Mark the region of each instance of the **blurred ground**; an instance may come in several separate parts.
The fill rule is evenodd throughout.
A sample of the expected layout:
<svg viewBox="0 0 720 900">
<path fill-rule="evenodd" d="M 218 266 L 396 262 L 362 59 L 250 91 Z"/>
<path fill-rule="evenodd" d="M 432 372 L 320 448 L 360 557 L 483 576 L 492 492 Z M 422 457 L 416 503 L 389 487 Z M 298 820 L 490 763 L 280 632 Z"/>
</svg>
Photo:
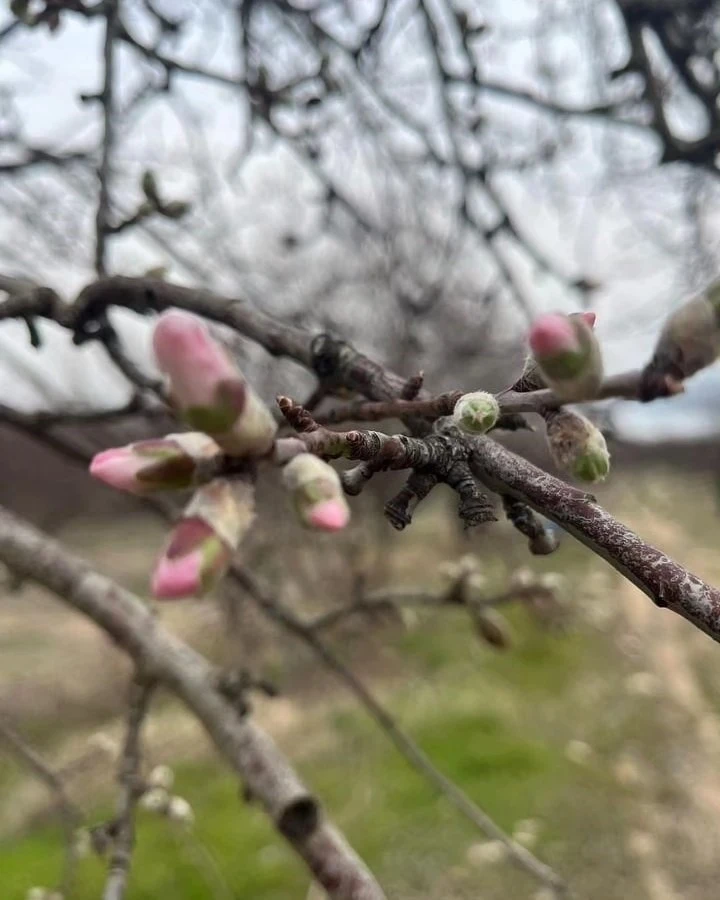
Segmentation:
<svg viewBox="0 0 720 900">
<path fill-rule="evenodd" d="M 430 509 L 404 535 L 388 535 L 386 525 L 375 525 L 374 544 L 364 531 L 341 558 L 329 541 L 306 558 L 283 543 L 253 549 L 253 558 L 267 580 L 280 584 L 277 556 L 298 576 L 283 592 L 296 608 L 316 610 L 342 600 L 349 588 L 347 559 L 375 585 L 431 584 L 440 561 L 476 552 L 497 584 L 521 564 L 567 575 L 574 613 L 569 630 L 561 634 L 539 630 L 522 609 L 511 612 L 515 646 L 503 654 L 479 643 L 460 614 L 438 610 L 376 628 L 344 629 L 332 641 L 446 774 L 571 881 L 577 897 L 589 900 L 714 898 L 720 872 L 720 688 L 718 647 L 671 614 L 658 611 L 634 588 L 570 540 L 550 560 L 530 561 L 522 541 L 502 528 L 465 541 L 440 509 Z M 280 742 L 395 900 L 544 897 L 530 880 L 513 869 L 404 763 L 355 703 L 308 656 L 255 619 L 244 605 L 235 613 L 242 635 L 230 638 L 222 603 L 162 607 L 163 620 L 225 663 L 247 664 L 277 683 L 283 696 L 256 704 L 256 715 Z M 93 627 L 32 587 L 24 587 L 0 603 L 0 708 L 67 776 L 70 789 L 94 822 L 102 819 L 113 801 L 112 758 L 99 744 L 97 733 L 116 739 L 127 677 L 123 661 Z M 169 763 L 176 769 L 176 790 L 193 804 L 197 823 L 191 834 L 143 811 L 130 898 L 305 898 L 310 887 L 306 874 L 265 823 L 263 814 L 239 800 L 237 787 L 192 721 L 168 698 L 159 698 L 148 729 L 149 763 Z M 602 500 L 613 512 L 706 579 L 720 583 L 720 560 L 715 549 L 720 528 L 714 489 L 706 479 L 658 472 L 617 479 Z M 0 868 L 4 898 L 22 898 L 30 885 L 55 883 L 61 859 L 60 832 L 44 789 L 0 751 Z M 127 520 L 110 528 L 75 521 L 65 535 L 71 544 L 126 584 L 141 592 L 162 531 L 147 522 Z M 92 857 L 82 862 L 77 900 L 98 897 L 105 864 Z"/>
</svg>

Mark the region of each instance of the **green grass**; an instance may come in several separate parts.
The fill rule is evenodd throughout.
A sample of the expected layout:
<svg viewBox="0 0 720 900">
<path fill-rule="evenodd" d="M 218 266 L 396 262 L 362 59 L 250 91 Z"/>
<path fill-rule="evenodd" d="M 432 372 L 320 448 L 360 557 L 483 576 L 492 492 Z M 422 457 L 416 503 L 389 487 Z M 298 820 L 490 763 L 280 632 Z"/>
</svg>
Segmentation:
<svg viewBox="0 0 720 900">
<path fill-rule="evenodd" d="M 480 645 L 461 615 L 433 616 L 411 631 L 382 637 L 412 664 L 384 701 L 435 763 L 508 830 L 522 818 L 538 817 L 545 821 L 538 852 L 565 870 L 577 868 L 578 844 L 585 850 L 583 872 L 593 860 L 593 847 L 606 856 L 618 856 L 618 803 L 623 796 L 601 763 L 580 769 L 564 760 L 565 741 L 578 736 L 593 743 L 602 733 L 608 755 L 625 739 L 625 728 L 603 731 L 602 716 L 582 710 L 580 684 L 588 671 L 607 671 L 603 689 L 614 695 L 621 672 L 610 646 L 583 632 L 551 637 L 530 626 L 524 613 L 512 615 L 518 642 L 512 651 L 502 654 Z M 483 838 L 409 766 L 357 707 L 345 705 L 328 710 L 327 725 L 334 737 L 327 748 L 298 763 L 303 775 L 394 898 L 472 896 L 482 881 L 484 897 L 503 897 L 511 890 L 530 892 L 533 882 L 503 864 L 480 872 L 466 862 L 467 847 Z M 177 791 L 192 803 L 196 816 L 195 836 L 213 855 L 235 897 L 274 900 L 304 896 L 310 882 L 301 864 L 276 836 L 261 811 L 240 801 L 237 782 L 219 761 L 177 766 Z M 174 825 L 141 811 L 129 900 L 170 897 L 180 900 L 203 900 L 211 895 L 206 864 L 197 864 L 206 851 L 188 843 Z M 30 884 L 55 884 L 61 863 L 59 828 L 44 827 L 0 845 L 3 898 L 22 898 Z M 82 862 L 75 898 L 85 900 L 99 897 L 105 864 L 94 857 Z M 92 815 L 99 822 L 110 808 L 102 805 Z M 605 884 L 604 898 L 622 897 Z"/>
</svg>

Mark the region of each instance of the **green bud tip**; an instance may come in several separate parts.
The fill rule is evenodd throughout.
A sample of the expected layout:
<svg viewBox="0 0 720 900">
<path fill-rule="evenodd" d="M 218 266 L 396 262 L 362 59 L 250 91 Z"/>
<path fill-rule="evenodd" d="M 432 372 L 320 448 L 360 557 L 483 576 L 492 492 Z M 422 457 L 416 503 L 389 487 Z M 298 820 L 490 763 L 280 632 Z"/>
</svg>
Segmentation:
<svg viewBox="0 0 720 900">
<path fill-rule="evenodd" d="M 479 391 L 466 394 L 459 399 L 454 408 L 453 419 L 456 425 L 466 432 L 472 434 L 482 434 L 491 430 L 496 424 L 500 415 L 500 410 L 498 402 L 495 396 L 489 392 Z"/>
</svg>

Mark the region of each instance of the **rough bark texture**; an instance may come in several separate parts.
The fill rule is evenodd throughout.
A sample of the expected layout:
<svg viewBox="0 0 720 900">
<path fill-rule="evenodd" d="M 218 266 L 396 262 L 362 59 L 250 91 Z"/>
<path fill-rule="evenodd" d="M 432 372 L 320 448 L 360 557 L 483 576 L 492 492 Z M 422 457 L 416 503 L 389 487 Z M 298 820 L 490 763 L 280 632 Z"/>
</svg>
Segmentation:
<svg viewBox="0 0 720 900">
<path fill-rule="evenodd" d="M 667 607 L 682 616 L 716 640 L 720 642 L 720 591 L 707 584 L 658 549 L 648 544 L 598 505 L 592 496 L 572 488 L 487 438 L 477 438 L 471 464 L 474 471 L 488 486 L 508 493 L 554 521 L 605 560 L 649 596 L 658 607 Z"/>
</svg>

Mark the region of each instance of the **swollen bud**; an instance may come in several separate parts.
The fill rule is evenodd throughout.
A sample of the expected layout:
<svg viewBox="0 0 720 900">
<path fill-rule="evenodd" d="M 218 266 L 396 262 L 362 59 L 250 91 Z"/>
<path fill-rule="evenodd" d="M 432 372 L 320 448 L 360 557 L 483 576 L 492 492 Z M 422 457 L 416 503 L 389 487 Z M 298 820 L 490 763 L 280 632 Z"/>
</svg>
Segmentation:
<svg viewBox="0 0 720 900">
<path fill-rule="evenodd" d="M 190 427 L 211 435 L 224 451 L 235 456 L 263 456 L 272 448 L 277 426 L 269 410 L 248 384 L 223 347 L 213 339 L 204 323 L 193 315 L 171 311 L 160 316 L 153 335 L 153 348 L 159 368 L 169 377 L 171 397 L 180 415 Z"/>
<path fill-rule="evenodd" d="M 659 337 L 653 357 L 643 372 L 641 386 L 641 399 L 648 400 L 681 392 L 684 380 L 715 362 L 720 354 L 720 282 L 711 286 L 706 293 L 687 302 L 669 317 Z"/>
<path fill-rule="evenodd" d="M 189 827 L 193 825 L 195 819 L 194 812 L 189 802 L 180 796 L 172 796 L 169 801 L 166 813 L 169 819 Z"/>
<path fill-rule="evenodd" d="M 291 494 L 296 511 L 303 524 L 310 528 L 328 531 L 338 531 L 345 527 L 349 521 L 350 513 L 338 473 L 327 463 L 310 453 L 301 453 L 288 462 L 283 469 L 283 478 L 285 486 Z"/>
<path fill-rule="evenodd" d="M 610 469 L 610 457 L 604 437 L 598 428 L 584 416 L 569 410 L 562 409 L 548 414 L 546 420 L 549 448 L 554 461 L 558 468 L 568 472 L 581 481 L 598 482 L 606 479 Z"/>
<path fill-rule="evenodd" d="M 512 639 L 508 623 L 505 617 L 492 608 L 479 609 L 471 608 L 473 624 L 478 637 L 486 643 L 498 649 L 506 650 L 512 645 Z"/>
<path fill-rule="evenodd" d="M 196 432 L 167 435 L 163 438 L 143 440 L 123 447 L 109 449 L 95 455 L 89 467 L 90 474 L 111 487 L 141 496 L 159 491 L 184 489 L 192 486 L 199 468 L 210 459 L 220 452 L 220 448 L 214 440 L 205 434 Z"/>
<path fill-rule="evenodd" d="M 500 414 L 498 401 L 493 394 L 482 391 L 478 391 L 462 395 L 456 404 L 452 416 L 454 424 L 467 433 L 474 434 L 482 434 L 491 430 L 496 424 Z"/>
<path fill-rule="evenodd" d="M 526 359 L 523 371 L 519 379 L 512 385 L 511 390 L 520 393 L 526 393 L 547 388 L 548 386 L 540 370 L 540 368 L 534 356 L 531 353 Z M 596 321 L 596 315 L 594 312 L 570 313 L 566 318 L 571 321 L 578 319 L 582 320 L 590 329 L 593 329 Z"/>
<path fill-rule="evenodd" d="M 152 594 L 159 599 L 176 599 L 202 596 L 215 586 L 225 573 L 239 544 L 249 529 L 254 517 L 254 500 L 252 488 L 244 482 L 217 479 L 198 489 L 175 526 L 163 554 L 156 567 L 152 580 Z"/>
<path fill-rule="evenodd" d="M 543 379 L 561 400 L 568 401 L 590 399 L 598 394 L 602 382 L 603 370 L 601 351 L 592 327 L 582 315 L 567 316 L 559 314 L 549 314 L 539 318 L 532 326 L 529 337 L 530 347 Z"/>
</svg>

